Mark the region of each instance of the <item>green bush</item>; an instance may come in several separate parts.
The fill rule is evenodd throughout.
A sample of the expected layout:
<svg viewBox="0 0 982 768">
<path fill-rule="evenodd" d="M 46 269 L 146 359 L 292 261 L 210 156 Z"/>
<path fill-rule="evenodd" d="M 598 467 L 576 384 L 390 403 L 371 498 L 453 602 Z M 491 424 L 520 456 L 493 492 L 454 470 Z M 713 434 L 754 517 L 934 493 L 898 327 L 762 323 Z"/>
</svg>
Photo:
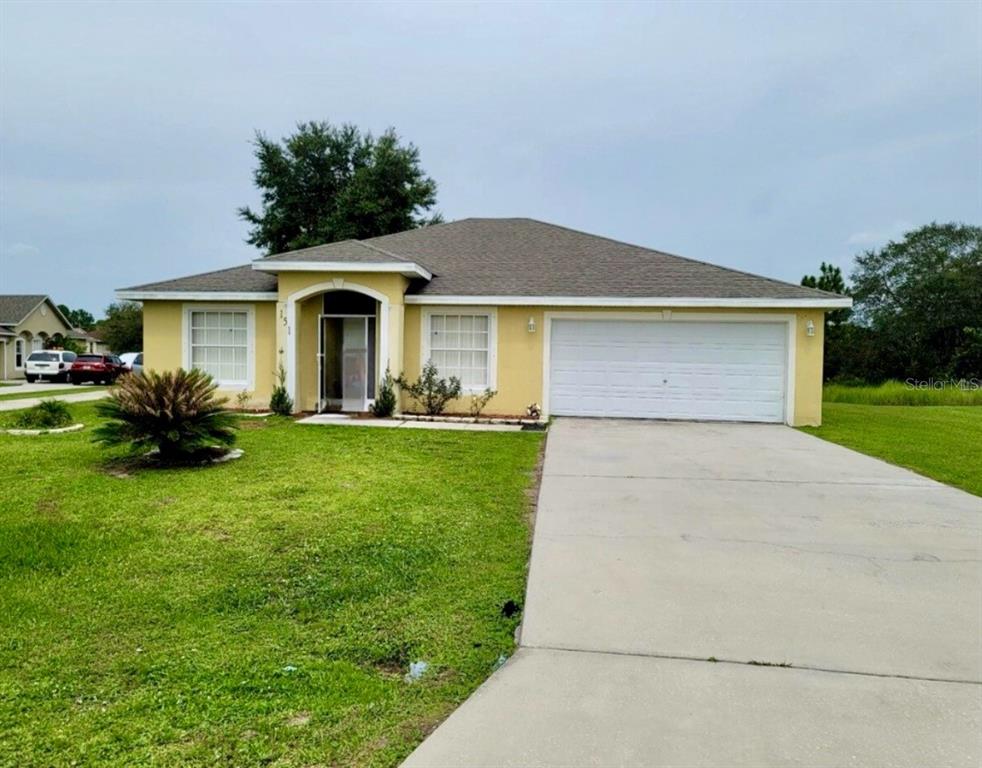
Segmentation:
<svg viewBox="0 0 982 768">
<path fill-rule="evenodd" d="M 411 382 L 400 376 L 396 381 L 424 410 L 427 415 L 438 415 L 442 413 L 449 402 L 459 397 L 462 389 L 460 380 L 456 376 L 445 379 L 439 377 L 437 368 L 431 360 L 424 365 L 419 381 Z"/>
<path fill-rule="evenodd" d="M 490 401 L 496 396 L 497 392 L 489 387 L 484 390 L 481 394 L 475 394 L 471 396 L 470 411 L 471 417 L 480 418 L 481 414 Z"/>
<path fill-rule="evenodd" d="M 97 402 L 95 408 L 107 421 L 94 430 L 94 440 L 108 446 L 128 444 L 134 452 L 156 448 L 160 463 L 179 463 L 212 453 L 224 453 L 235 441 L 235 417 L 224 409 L 226 399 L 216 397 L 217 386 L 208 374 L 196 369 L 179 371 L 159 373 L 145 370 L 143 376 L 123 376 L 112 390 L 109 398 Z"/>
<path fill-rule="evenodd" d="M 26 429 L 54 429 L 69 426 L 72 422 L 72 416 L 69 408 L 63 401 L 50 399 L 52 400 L 44 400 L 32 407 L 19 412 L 12 420 L 12 424 L 15 428 Z"/>
<path fill-rule="evenodd" d="M 950 381 L 942 382 L 943 386 L 919 388 L 915 382 L 904 382 L 893 380 L 877 385 L 854 385 L 847 383 L 838 383 L 826 384 L 823 391 L 824 402 L 872 405 L 937 406 L 948 405 L 973 405 L 982 406 L 982 389 L 977 382 L 965 381 L 962 386 Z"/>
<path fill-rule="evenodd" d="M 397 404 L 394 388 L 395 382 L 388 368 L 379 385 L 374 404 L 371 409 L 374 416 L 381 418 L 390 417 L 394 412 Z"/>
<path fill-rule="evenodd" d="M 284 368 L 281 363 L 276 373 L 277 379 L 277 384 L 273 390 L 270 402 L 270 410 L 279 415 L 288 416 L 292 415 L 294 408 L 294 403 L 286 388 L 286 373 Z"/>
</svg>

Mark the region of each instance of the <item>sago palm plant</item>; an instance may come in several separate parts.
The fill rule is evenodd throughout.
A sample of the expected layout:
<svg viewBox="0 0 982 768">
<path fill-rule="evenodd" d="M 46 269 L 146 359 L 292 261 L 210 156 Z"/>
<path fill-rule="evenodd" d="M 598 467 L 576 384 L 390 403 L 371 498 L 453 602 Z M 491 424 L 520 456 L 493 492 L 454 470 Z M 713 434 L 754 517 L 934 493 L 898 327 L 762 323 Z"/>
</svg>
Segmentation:
<svg viewBox="0 0 982 768">
<path fill-rule="evenodd" d="M 142 375 L 127 375 L 121 378 L 107 399 L 97 402 L 97 413 L 109 419 L 94 430 L 94 439 L 107 446 L 129 444 L 133 451 L 142 451 L 156 447 L 160 463 L 180 463 L 217 450 L 223 453 L 235 442 L 235 417 L 223 409 L 226 399 L 216 397 L 217 386 L 208 374 L 195 369 L 189 371 L 180 369 L 175 372 L 144 371 Z"/>
</svg>

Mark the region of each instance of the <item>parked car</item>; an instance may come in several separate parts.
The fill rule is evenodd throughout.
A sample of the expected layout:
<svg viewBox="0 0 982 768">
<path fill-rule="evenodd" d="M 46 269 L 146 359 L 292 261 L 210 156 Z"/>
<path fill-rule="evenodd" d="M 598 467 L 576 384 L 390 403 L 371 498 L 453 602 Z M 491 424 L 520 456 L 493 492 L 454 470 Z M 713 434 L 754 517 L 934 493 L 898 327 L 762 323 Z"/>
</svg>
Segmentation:
<svg viewBox="0 0 982 768">
<path fill-rule="evenodd" d="M 143 353 L 142 352 L 134 352 L 124 353 L 119 356 L 124 366 L 127 370 L 138 374 L 142 373 L 143 357 Z"/>
<path fill-rule="evenodd" d="M 90 354 L 83 354 L 77 356 L 70 370 L 70 376 L 73 384 L 78 385 L 85 381 L 110 384 L 114 383 L 126 370 L 120 358 L 114 355 Z"/>
<path fill-rule="evenodd" d="M 28 357 L 25 364 L 25 377 L 28 383 L 47 379 L 66 382 L 70 380 L 70 369 L 77 355 L 73 352 L 62 350 L 45 350 L 32 352 Z"/>
</svg>

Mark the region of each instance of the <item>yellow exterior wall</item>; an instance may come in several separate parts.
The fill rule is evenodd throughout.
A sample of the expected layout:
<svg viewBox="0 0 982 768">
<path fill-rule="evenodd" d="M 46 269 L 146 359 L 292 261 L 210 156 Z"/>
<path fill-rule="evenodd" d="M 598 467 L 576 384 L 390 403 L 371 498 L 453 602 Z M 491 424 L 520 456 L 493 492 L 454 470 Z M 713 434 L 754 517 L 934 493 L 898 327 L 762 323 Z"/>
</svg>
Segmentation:
<svg viewBox="0 0 982 768">
<path fill-rule="evenodd" d="M 822 418 L 823 373 L 824 357 L 824 312 L 820 310 L 797 311 L 797 339 L 795 363 L 795 409 L 793 426 L 820 426 Z M 814 337 L 807 336 L 807 323 L 810 319 L 814 326 Z"/>
<path fill-rule="evenodd" d="M 264 302 L 213 302 L 155 301 L 143 301 L 144 332 L 143 337 L 144 367 L 155 371 L 175 370 L 183 366 L 184 348 L 183 314 L 185 306 L 197 304 L 212 306 L 238 306 L 249 305 L 254 308 L 255 324 L 253 386 L 249 403 L 250 407 L 262 407 L 268 405 L 275 381 L 276 354 L 275 343 L 275 303 L 270 301 Z M 221 395 L 233 398 L 240 393 L 239 389 L 219 389 Z"/>
<path fill-rule="evenodd" d="M 39 306 L 33 309 L 21 323 L 13 327 L 14 334 L 25 339 L 24 352 L 23 358 L 25 362 L 31 351 L 31 345 L 27 337 L 33 338 L 43 334 L 49 337 L 59 334 L 67 334 L 72 328 L 61 321 L 48 302 L 44 302 Z M 24 378 L 24 368 L 16 369 L 15 337 L 4 337 L 6 344 L 0 344 L 0 354 L 4 355 L 0 363 L 0 377 L 19 378 Z"/>
<path fill-rule="evenodd" d="M 282 350 L 285 365 L 287 345 L 296 343 L 297 374 L 296 405 L 299 410 L 315 410 L 318 395 L 317 362 L 318 316 L 321 310 L 323 293 L 332 290 L 349 290 L 358 291 L 360 287 L 368 288 L 385 296 L 388 302 L 388 360 L 378 360 L 378 375 L 383 375 L 387 365 L 396 377 L 403 366 L 404 303 L 403 298 L 410 281 L 399 273 L 339 272 L 283 272 L 278 275 L 279 300 L 276 311 L 286 318 L 286 303 L 299 293 L 315 288 L 324 289 L 308 297 L 298 300 L 296 308 L 297 328 L 297 339 L 288 338 L 284 324 L 280 324 L 275 347 Z M 381 334 L 381 328 L 377 328 L 377 343 Z"/>
<path fill-rule="evenodd" d="M 662 308 L 613 308 L 502 306 L 497 308 L 497 395 L 485 409 L 488 414 L 519 415 L 533 402 L 543 405 L 543 353 L 545 318 L 547 312 L 578 313 L 662 314 Z M 823 348 L 822 334 L 824 313 L 820 310 L 754 309 L 714 308 L 708 307 L 696 309 L 670 309 L 672 317 L 680 319 L 687 314 L 717 314 L 796 315 L 795 394 L 794 425 L 818 425 L 821 421 Z M 419 376 L 420 365 L 423 306 L 411 305 L 406 308 L 405 373 L 410 380 Z M 447 412 L 468 413 L 470 398 L 466 396 L 451 404 Z M 455 310 L 468 311 L 469 307 L 440 306 L 434 310 L 451 312 Z M 806 324 L 809 319 L 815 324 L 815 336 L 807 337 Z M 535 333 L 529 333 L 527 328 L 530 317 L 537 327 Z M 408 410 L 414 404 L 404 397 L 402 406 Z"/>
<path fill-rule="evenodd" d="M 275 370 L 287 345 L 285 305 L 294 293 L 317 285 L 356 290 L 350 284 L 371 288 L 386 296 L 389 302 L 389 360 L 379 360 L 378 375 L 383 375 L 387 363 L 395 377 L 402 373 L 413 379 L 420 374 L 423 306 L 402 304 L 408 280 L 398 274 L 297 272 L 279 275 L 279 302 L 256 302 L 255 367 L 254 405 L 267 404 L 275 381 Z M 543 404 L 543 349 L 546 312 L 661 314 L 661 308 L 591 308 L 502 306 L 497 308 L 497 395 L 488 406 L 485 413 L 520 415 L 531 402 Z M 681 319 L 687 314 L 717 314 L 796 315 L 795 385 L 794 425 L 817 425 L 821 423 L 824 311 L 818 310 L 706 308 L 670 310 L 673 317 Z M 145 301 L 144 306 L 144 342 L 145 366 L 157 370 L 176 369 L 182 365 L 183 301 Z M 317 318 L 321 310 L 322 293 L 316 293 L 296 303 L 297 334 L 296 338 L 297 386 L 297 410 L 315 410 L 317 394 Z M 451 405 L 450 412 L 468 413 L 470 398 L 466 396 Z M 814 323 L 815 336 L 807 336 L 807 321 Z M 535 334 L 527 331 L 529 318 L 537 324 Z M 413 404 L 403 397 L 402 408 L 410 408 Z M 452 312 L 456 308 L 448 306 L 438 310 Z"/>
</svg>

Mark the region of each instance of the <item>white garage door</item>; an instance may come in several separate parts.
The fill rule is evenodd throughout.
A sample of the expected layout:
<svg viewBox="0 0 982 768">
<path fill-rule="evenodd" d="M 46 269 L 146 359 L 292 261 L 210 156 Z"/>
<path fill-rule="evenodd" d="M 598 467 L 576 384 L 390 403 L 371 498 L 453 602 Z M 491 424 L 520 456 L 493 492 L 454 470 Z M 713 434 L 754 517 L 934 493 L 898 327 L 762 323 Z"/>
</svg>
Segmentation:
<svg viewBox="0 0 982 768">
<path fill-rule="evenodd" d="M 787 327 L 786 323 L 589 320 L 552 319 L 550 351 L 549 411 L 556 415 L 784 422 L 787 372 Z"/>
</svg>

